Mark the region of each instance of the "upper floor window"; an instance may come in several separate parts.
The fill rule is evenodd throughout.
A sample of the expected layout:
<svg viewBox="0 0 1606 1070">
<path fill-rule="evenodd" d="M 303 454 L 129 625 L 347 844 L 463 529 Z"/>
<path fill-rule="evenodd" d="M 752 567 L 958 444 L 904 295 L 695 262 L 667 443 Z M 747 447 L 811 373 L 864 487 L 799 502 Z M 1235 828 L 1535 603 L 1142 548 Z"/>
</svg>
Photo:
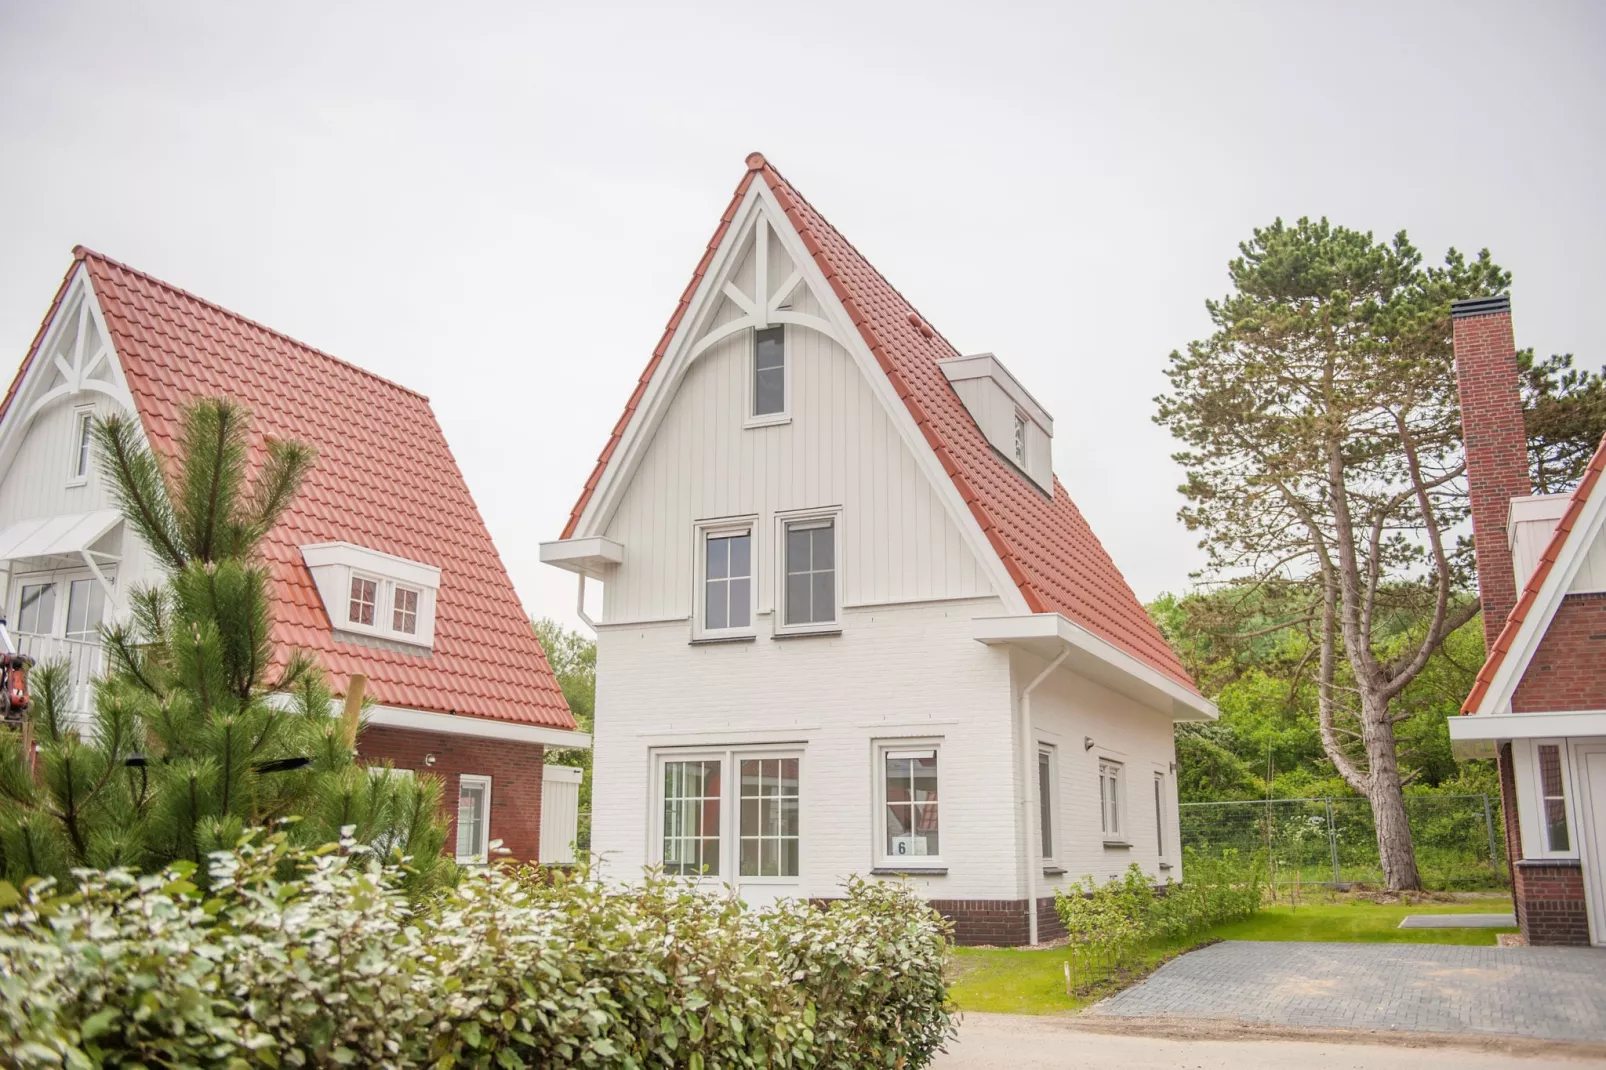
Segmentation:
<svg viewBox="0 0 1606 1070">
<path fill-rule="evenodd" d="M 703 536 L 702 601 L 702 626 L 705 631 L 714 632 L 750 629 L 752 625 L 753 601 L 753 580 L 752 528 L 748 527 L 742 529 L 705 531 Z"/>
<path fill-rule="evenodd" d="M 784 326 L 775 326 L 754 331 L 753 400 L 752 415 L 756 417 L 783 414 L 786 410 L 786 358 L 784 340 Z"/>
<path fill-rule="evenodd" d="M 375 623 L 378 598 L 378 585 L 376 580 L 356 575 L 352 575 L 350 583 L 350 590 L 348 616 L 349 622 L 372 627 Z"/>
<path fill-rule="evenodd" d="M 86 578 L 72 581 L 69 585 L 66 638 L 81 641 L 97 639 L 99 628 L 103 620 L 105 603 L 105 588 L 96 580 Z"/>
<path fill-rule="evenodd" d="M 415 634 L 417 630 L 419 591 L 397 585 L 395 591 L 393 609 L 393 631 L 409 634 Z"/>
<path fill-rule="evenodd" d="M 1123 830 L 1123 816 L 1122 794 L 1123 766 L 1119 763 L 1107 760 L 1100 760 L 1099 767 L 1100 797 L 1103 833 L 1106 839 L 1116 840 L 1121 838 Z"/>
<path fill-rule="evenodd" d="M 1026 466 L 1026 419 L 1018 410 L 1014 417 L 1013 442 L 1014 456 L 1016 463 L 1023 468 Z"/>
<path fill-rule="evenodd" d="M 94 414 L 92 409 L 81 409 L 76 411 L 74 420 L 69 481 L 74 484 L 81 483 L 87 480 L 91 464 L 92 430 Z"/>
<path fill-rule="evenodd" d="M 790 521 L 784 523 L 785 569 L 783 626 L 802 626 L 834 623 L 836 619 L 836 519 L 827 517 Z"/>
</svg>

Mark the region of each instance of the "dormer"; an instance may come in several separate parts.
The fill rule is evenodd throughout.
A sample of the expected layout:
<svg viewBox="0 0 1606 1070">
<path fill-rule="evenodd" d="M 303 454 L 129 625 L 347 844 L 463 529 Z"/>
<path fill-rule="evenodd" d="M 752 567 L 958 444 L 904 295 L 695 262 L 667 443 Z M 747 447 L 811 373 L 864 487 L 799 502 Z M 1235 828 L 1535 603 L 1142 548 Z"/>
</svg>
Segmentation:
<svg viewBox="0 0 1606 1070">
<path fill-rule="evenodd" d="M 944 374 L 991 445 L 1044 492 L 1051 495 L 1053 483 L 1051 448 L 1053 429 L 1053 419 L 992 353 L 982 353 L 938 361 Z"/>
<path fill-rule="evenodd" d="M 300 549 L 337 637 L 378 639 L 421 649 L 411 651 L 422 654 L 432 650 L 436 603 L 442 570 L 437 567 L 346 542 L 329 542 L 303 545 Z"/>
</svg>

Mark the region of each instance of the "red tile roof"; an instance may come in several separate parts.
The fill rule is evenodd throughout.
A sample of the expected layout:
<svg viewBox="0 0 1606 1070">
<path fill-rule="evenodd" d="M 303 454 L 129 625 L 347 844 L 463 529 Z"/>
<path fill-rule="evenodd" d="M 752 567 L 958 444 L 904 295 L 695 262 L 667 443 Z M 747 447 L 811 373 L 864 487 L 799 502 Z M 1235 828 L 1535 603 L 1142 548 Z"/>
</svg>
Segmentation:
<svg viewBox="0 0 1606 1070">
<path fill-rule="evenodd" d="M 898 291 L 757 152 L 748 157 L 748 169 L 694 273 L 570 517 L 562 537 L 570 537 L 731 222 L 756 175 L 766 183 L 956 487 L 1033 612 L 1058 612 L 1192 691 L 1198 691 L 1164 637 L 1144 609 L 1056 477 L 1052 499 L 1032 485 L 993 449 L 938 366 L 938 361 L 960 355 Z"/>
<path fill-rule="evenodd" d="M 299 439 L 316 447 L 319 455 L 301 491 L 262 547 L 276 584 L 274 638 L 282 648 L 298 647 L 315 654 L 339 694 L 353 672 L 368 675 L 368 694 L 377 704 L 565 729 L 576 726 L 426 397 L 80 246 L 74 257 L 88 272 L 147 436 L 156 452 L 172 456 L 185 403 L 202 395 L 226 395 L 249 406 L 256 450 L 265 436 Z M 408 654 L 336 638 L 298 547 L 325 541 L 345 541 L 441 568 L 432 656 Z M 0 409 L 1 420 L 43 337 L 43 326 Z"/>
<path fill-rule="evenodd" d="M 1519 599 L 1508 615 L 1502 629 L 1477 676 L 1473 688 L 1460 709 L 1463 714 L 1473 714 L 1485 697 L 1524 623 L 1532 611 L 1541 589 L 1568 542 L 1580 516 L 1606 469 L 1606 437 L 1603 438 L 1586 469 L 1583 479 L 1571 494 L 1569 507 L 1558 523 L 1550 541 L 1529 578 Z"/>
</svg>

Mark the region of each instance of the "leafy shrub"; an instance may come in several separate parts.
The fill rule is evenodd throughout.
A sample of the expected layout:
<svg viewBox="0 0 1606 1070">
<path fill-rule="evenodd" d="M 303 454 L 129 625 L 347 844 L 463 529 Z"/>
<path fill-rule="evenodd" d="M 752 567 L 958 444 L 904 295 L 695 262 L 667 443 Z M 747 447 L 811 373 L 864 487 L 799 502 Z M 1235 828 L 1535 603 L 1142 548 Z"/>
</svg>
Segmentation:
<svg viewBox="0 0 1606 1070">
<path fill-rule="evenodd" d="M 1244 860 L 1233 850 L 1205 857 L 1189 849 L 1185 851 L 1187 880 L 1179 884 L 1168 883 L 1159 893 L 1137 864 L 1131 865 L 1121 879 L 1098 884 L 1090 875 L 1072 883 L 1068 890 L 1056 892 L 1056 910 L 1069 935 L 1073 983 L 1085 990 L 1110 973 L 1136 966 L 1143 952 L 1158 942 L 1179 941 L 1212 925 L 1251 916 L 1262 907 L 1266 884 L 1263 858 Z"/>
<path fill-rule="evenodd" d="M 33 883 L 0 916 L 0 1044 L 18 1066 L 276 1066 L 808 1067 L 923 1066 L 953 1031 L 943 975 L 948 932 L 936 913 L 903 888 L 854 881 L 828 910 L 795 902 L 756 912 L 655 875 L 630 888 L 500 869 L 467 876 L 422 913 L 410 910 L 399 870 L 352 841 L 308 851 L 281 832 L 211 856 L 209 888 L 201 892 L 188 862 L 153 876 L 79 871 L 76 890 L 59 895 L 50 880 Z"/>
</svg>

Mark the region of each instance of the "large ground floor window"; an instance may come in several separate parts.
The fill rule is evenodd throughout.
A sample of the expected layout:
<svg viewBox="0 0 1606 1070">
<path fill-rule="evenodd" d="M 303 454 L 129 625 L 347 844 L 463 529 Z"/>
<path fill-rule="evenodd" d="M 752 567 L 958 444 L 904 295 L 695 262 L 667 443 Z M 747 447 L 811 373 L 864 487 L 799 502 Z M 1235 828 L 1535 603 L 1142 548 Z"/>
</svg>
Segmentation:
<svg viewBox="0 0 1606 1070">
<path fill-rule="evenodd" d="M 736 878 L 743 881 L 789 881 L 800 876 L 801 812 L 800 757 L 795 751 L 733 750 L 659 755 L 660 863 L 670 875 L 709 878 Z"/>
</svg>

